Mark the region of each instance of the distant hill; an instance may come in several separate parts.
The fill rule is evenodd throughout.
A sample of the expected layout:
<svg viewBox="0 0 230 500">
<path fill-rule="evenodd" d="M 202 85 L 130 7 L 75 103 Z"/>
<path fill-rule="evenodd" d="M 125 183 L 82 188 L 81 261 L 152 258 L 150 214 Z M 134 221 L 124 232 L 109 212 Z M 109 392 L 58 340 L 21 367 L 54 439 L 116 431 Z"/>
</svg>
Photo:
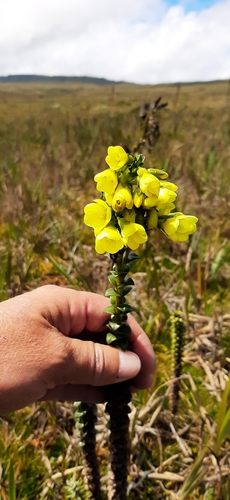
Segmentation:
<svg viewBox="0 0 230 500">
<path fill-rule="evenodd" d="M 9 75 L 7 76 L 0 76 L 0 83 L 32 83 L 49 82 L 64 83 L 73 82 L 85 84 L 92 84 L 101 86 L 119 84 L 125 83 L 132 84 L 131 82 L 119 81 L 108 80 L 104 78 L 91 77 L 85 76 L 57 76 L 35 75 Z M 164 83 L 152 84 L 153 87 L 157 86 L 186 85 L 211 84 L 228 82 L 228 80 L 212 80 L 210 81 L 200 81 L 184 82 Z M 150 85 L 149 83 L 145 85 Z"/>
<path fill-rule="evenodd" d="M 27 83 L 48 82 L 61 82 L 59 83 L 67 82 L 71 82 L 101 85 L 107 85 L 125 83 L 121 81 L 111 81 L 104 78 L 100 78 L 83 76 L 55 76 L 33 75 L 10 75 L 6 76 L 0 76 L 0 82 L 5 83 L 20 83 L 20 82 L 24 83 L 29 82 Z"/>
</svg>

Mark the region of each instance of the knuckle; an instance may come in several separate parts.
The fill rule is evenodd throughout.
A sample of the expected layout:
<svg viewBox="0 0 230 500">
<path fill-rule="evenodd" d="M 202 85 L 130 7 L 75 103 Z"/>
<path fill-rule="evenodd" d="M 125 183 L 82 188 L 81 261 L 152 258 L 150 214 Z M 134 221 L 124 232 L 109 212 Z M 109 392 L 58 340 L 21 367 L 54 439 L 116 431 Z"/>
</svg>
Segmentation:
<svg viewBox="0 0 230 500">
<path fill-rule="evenodd" d="M 70 339 L 64 337 L 59 339 L 59 341 L 56 340 L 55 350 L 53 350 L 53 354 L 50 358 L 50 363 L 55 380 L 56 385 L 63 383 L 65 384 L 68 380 L 68 369 L 65 369 L 72 363 L 73 355 L 71 344 L 67 341 Z"/>
<path fill-rule="evenodd" d="M 105 372 L 106 366 L 105 357 L 105 353 L 102 345 L 98 343 L 93 343 L 93 352 L 94 350 L 93 359 L 93 385 L 103 385 L 103 380 Z"/>
</svg>

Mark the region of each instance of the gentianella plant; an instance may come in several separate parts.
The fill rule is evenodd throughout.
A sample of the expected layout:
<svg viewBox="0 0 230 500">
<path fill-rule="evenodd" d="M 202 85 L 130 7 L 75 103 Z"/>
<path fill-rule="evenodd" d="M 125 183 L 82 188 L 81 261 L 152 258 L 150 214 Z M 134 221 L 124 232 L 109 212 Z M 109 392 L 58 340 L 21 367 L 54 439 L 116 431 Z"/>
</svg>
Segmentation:
<svg viewBox="0 0 230 500">
<path fill-rule="evenodd" d="M 105 160 L 108 167 L 94 177 L 97 189 L 100 193 L 100 198 L 86 205 L 84 211 L 84 223 L 93 228 L 95 236 L 95 248 L 97 253 L 106 254 L 111 258 L 112 264 L 111 274 L 108 278 L 111 285 L 106 292 L 111 304 L 105 311 L 110 314 L 110 319 L 107 324 L 108 330 L 106 338 L 107 343 L 124 350 L 129 348 L 130 329 L 126 322 L 128 313 L 133 310 L 125 298 L 135 284 L 129 274 L 132 264 L 138 257 L 135 252 L 142 244 L 146 243 L 152 231 L 161 231 L 166 237 L 175 242 L 186 242 L 191 234 L 196 230 L 197 217 L 179 212 L 174 212 L 177 186 L 173 183 L 167 181 L 168 175 L 164 170 L 144 167 L 145 157 L 139 153 L 134 156 L 129 155 L 121 146 L 110 146 Z M 121 500 L 126 498 L 128 455 L 129 457 L 128 434 L 129 421 L 128 416 L 131 396 L 126 383 L 110 387 L 107 406 L 107 410 L 110 416 L 111 466 L 115 481 L 113 500 Z"/>
</svg>

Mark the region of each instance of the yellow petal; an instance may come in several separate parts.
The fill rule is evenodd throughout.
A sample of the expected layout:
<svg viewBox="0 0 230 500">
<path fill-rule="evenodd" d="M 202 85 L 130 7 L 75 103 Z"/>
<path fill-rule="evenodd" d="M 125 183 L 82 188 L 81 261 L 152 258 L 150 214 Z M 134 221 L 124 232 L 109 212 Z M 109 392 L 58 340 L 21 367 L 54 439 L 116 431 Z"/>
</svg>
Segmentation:
<svg viewBox="0 0 230 500">
<path fill-rule="evenodd" d="M 160 188 L 160 181 L 153 175 L 146 172 L 139 178 L 139 185 L 141 190 L 145 195 L 149 197 L 153 195 L 154 195 L 158 196 Z"/>
<path fill-rule="evenodd" d="M 99 229 L 104 227 L 110 222 L 112 214 L 111 208 L 102 200 L 94 200 L 96 201 L 85 206 L 84 211 L 84 223 L 89 226 L 94 228 L 95 229 Z"/>
<path fill-rule="evenodd" d="M 146 232 L 143 226 L 139 224 L 135 223 L 130 223 L 123 221 L 121 221 L 121 225 L 122 235 L 125 239 L 126 241 L 126 245 L 133 250 L 136 250 L 139 246 L 139 245 L 144 243 L 147 241 L 148 237 Z"/>
<path fill-rule="evenodd" d="M 109 194 L 113 194 L 117 186 L 118 182 L 117 176 L 115 172 L 111 169 L 107 169 L 95 175 L 94 179 L 97 184 L 97 190 L 101 192 L 105 192 Z"/>
<path fill-rule="evenodd" d="M 107 226 L 107 227 L 103 229 L 100 233 L 97 234 L 95 242 L 95 246 L 97 253 L 101 254 L 107 252 L 111 254 L 115 254 L 116 253 L 124 247 L 124 242 L 119 230 L 112 226 Z"/>
<path fill-rule="evenodd" d="M 121 146 L 110 146 L 108 149 L 108 154 L 105 160 L 111 169 L 116 171 L 123 167 L 128 161 L 129 160 L 129 156 Z"/>
</svg>

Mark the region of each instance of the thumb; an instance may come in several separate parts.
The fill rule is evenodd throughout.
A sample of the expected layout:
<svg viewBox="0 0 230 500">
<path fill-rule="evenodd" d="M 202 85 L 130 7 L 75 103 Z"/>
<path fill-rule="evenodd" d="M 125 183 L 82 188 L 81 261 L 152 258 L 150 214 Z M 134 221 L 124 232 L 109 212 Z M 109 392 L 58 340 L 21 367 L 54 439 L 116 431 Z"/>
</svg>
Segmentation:
<svg viewBox="0 0 230 500">
<path fill-rule="evenodd" d="M 76 339 L 65 338 L 66 347 L 65 352 L 66 353 L 64 361 L 58 371 L 58 380 L 55 380 L 56 384 L 88 384 L 94 386 L 100 386 L 112 384 L 133 378 L 138 374 L 141 368 L 141 363 L 140 359 L 137 355 L 130 351 L 123 352 L 113 347 L 89 341 L 84 341 Z"/>
</svg>

